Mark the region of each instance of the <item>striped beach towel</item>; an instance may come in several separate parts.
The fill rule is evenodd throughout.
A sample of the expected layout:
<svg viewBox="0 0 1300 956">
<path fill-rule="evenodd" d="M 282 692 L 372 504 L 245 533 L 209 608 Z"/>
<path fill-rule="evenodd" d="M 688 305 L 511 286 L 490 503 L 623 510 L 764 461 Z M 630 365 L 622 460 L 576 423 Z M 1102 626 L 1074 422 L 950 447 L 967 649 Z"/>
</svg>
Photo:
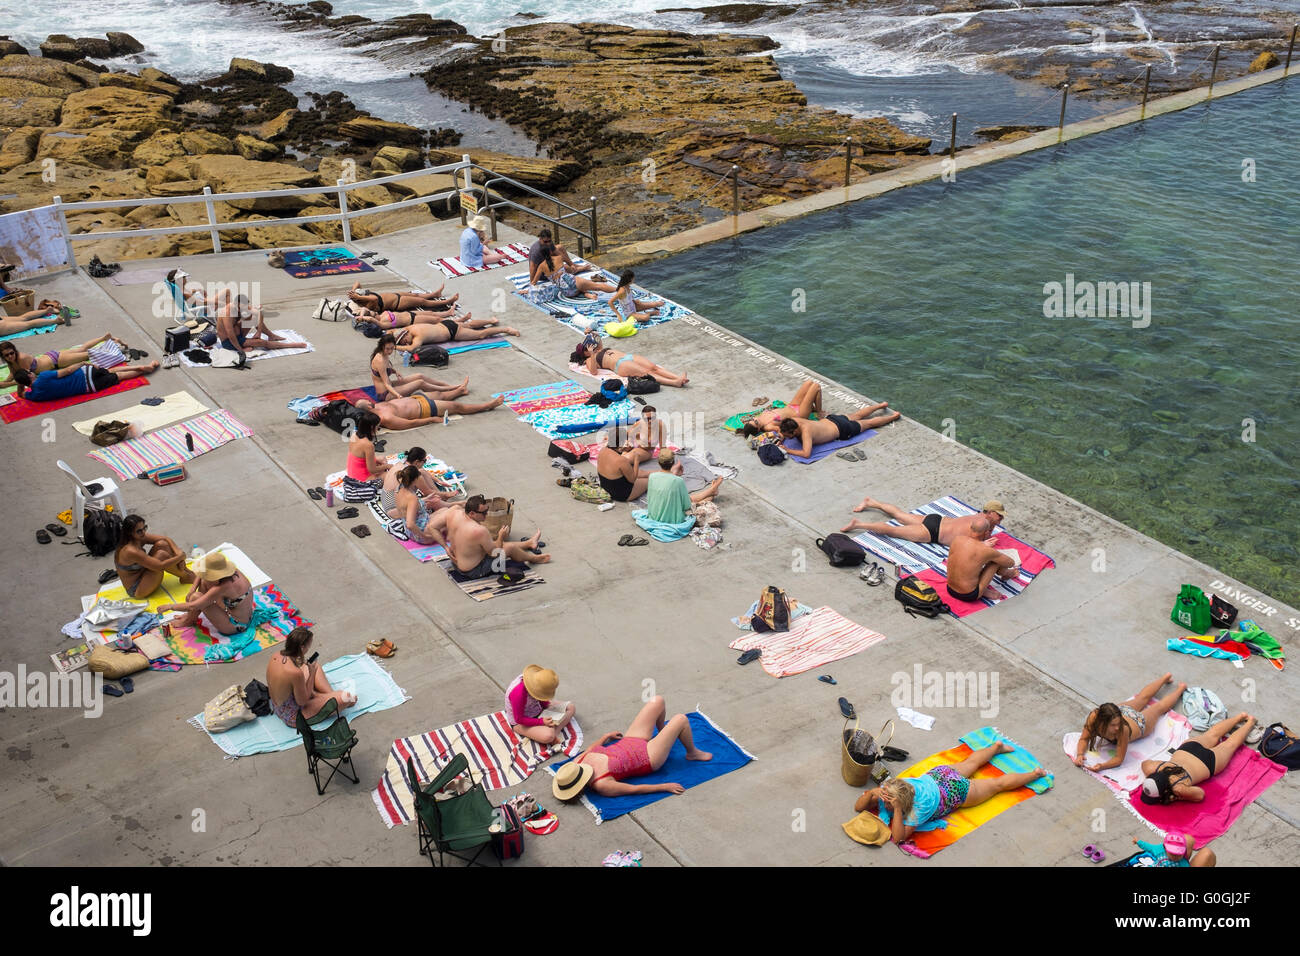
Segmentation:
<svg viewBox="0 0 1300 956">
<path fill-rule="evenodd" d="M 158 430 L 147 435 L 88 453 L 89 457 L 112 468 L 121 479 L 130 479 L 142 472 L 160 465 L 186 462 L 235 440 L 253 435 L 252 429 L 245 425 L 223 408 L 183 423 Z M 186 441 L 186 434 L 193 436 L 194 450 L 189 451 Z"/>
<path fill-rule="evenodd" d="M 90 363 L 104 369 L 110 369 L 126 363 L 127 358 L 117 343 L 110 339 L 93 346 L 88 353 Z"/>
<path fill-rule="evenodd" d="M 878 535 L 863 531 L 853 537 L 870 552 L 908 572 L 917 573 L 928 569 L 946 577 L 947 547 L 935 544 L 910 542 L 904 539 Z M 1055 567 L 1055 562 L 1047 555 L 1009 534 L 998 525 L 987 543 L 996 548 L 1017 550 L 1021 557 L 1021 574 L 1015 579 L 994 578 L 991 586 L 1001 600 L 1021 593 L 1042 570 Z M 946 517 L 960 517 L 977 513 L 973 507 L 952 496 L 946 496 L 909 512 L 916 515 L 937 514 Z M 997 601 L 980 598 L 984 607 L 993 606 Z M 939 589 L 946 602 L 949 598 L 941 582 Z M 899 521 L 891 520 L 887 523 L 899 527 Z"/>
<path fill-rule="evenodd" d="M 209 411 L 208 407 L 184 390 L 161 396 L 163 403 L 155 405 L 137 404 L 93 418 L 75 422 L 71 426 L 78 432 L 88 437 L 92 435 L 96 423 L 101 420 L 115 420 L 131 422 L 145 432 L 167 425 L 187 417 L 193 417 Z"/>
<path fill-rule="evenodd" d="M 506 265 L 514 265 L 529 260 L 529 247 L 522 243 L 512 243 L 489 251 L 494 251 L 507 257 L 505 261 L 489 266 L 470 267 L 465 265 L 458 256 L 439 259 L 428 261 L 430 265 L 440 270 L 449 278 L 453 278 L 500 267 Z"/>
<path fill-rule="evenodd" d="M 885 635 L 870 630 L 844 617 L 830 607 L 823 606 L 793 622 L 787 632 L 748 633 L 730 643 L 729 648 L 743 650 L 761 648 L 761 663 L 766 672 L 777 678 L 798 674 L 850 656 L 885 640 Z"/>
<path fill-rule="evenodd" d="M 457 754 L 464 754 L 468 760 L 470 777 L 490 791 L 521 785 L 543 762 L 558 754 L 572 756 L 582 749 L 583 735 L 577 721 L 572 719 L 564 729 L 563 745 L 552 749 L 515 734 L 505 711 L 466 720 L 422 735 L 394 740 L 385 770 L 372 797 L 383 820 L 389 828 L 410 822 L 414 817 L 414 791 L 407 775 L 407 758 L 413 760 L 420 786 L 433 779 Z"/>
</svg>

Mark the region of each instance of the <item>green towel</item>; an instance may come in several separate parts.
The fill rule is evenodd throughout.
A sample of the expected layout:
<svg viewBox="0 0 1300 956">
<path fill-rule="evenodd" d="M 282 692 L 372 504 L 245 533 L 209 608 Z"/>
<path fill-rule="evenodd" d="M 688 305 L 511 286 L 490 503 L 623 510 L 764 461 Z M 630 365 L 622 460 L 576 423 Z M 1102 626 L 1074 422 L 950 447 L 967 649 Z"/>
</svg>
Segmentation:
<svg viewBox="0 0 1300 956">
<path fill-rule="evenodd" d="M 723 423 L 722 427 L 733 432 L 739 432 L 748 420 L 766 411 L 786 407 L 786 403 L 780 400 L 775 400 L 762 407 L 739 413 L 731 416 Z"/>
</svg>

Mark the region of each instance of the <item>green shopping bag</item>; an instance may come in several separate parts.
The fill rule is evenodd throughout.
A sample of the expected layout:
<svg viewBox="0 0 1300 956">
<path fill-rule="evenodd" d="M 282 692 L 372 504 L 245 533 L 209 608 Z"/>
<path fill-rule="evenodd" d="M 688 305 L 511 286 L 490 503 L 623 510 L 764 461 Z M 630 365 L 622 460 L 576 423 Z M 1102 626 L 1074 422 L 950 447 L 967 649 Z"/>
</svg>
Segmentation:
<svg viewBox="0 0 1300 956">
<path fill-rule="evenodd" d="M 1184 584 L 1174 604 L 1170 619 L 1181 627 L 1198 634 L 1204 634 L 1209 628 L 1211 623 L 1210 602 L 1202 590 L 1198 586 Z"/>
</svg>

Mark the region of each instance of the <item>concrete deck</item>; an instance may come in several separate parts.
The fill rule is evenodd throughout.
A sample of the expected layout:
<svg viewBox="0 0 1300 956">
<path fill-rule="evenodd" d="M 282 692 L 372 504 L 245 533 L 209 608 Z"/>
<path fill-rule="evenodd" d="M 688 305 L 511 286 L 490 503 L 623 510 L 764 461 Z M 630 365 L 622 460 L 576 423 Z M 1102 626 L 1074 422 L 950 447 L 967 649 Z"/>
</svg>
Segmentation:
<svg viewBox="0 0 1300 956">
<path fill-rule="evenodd" d="M 328 429 L 300 427 L 285 406 L 292 397 L 366 383 L 370 343 L 346 325 L 312 321 L 315 301 L 349 287 L 343 279 L 293 280 L 252 252 L 186 258 L 185 269 L 203 281 L 256 281 L 272 327 L 295 327 L 317 346 L 313 354 L 255 363 L 250 370 L 161 370 L 147 389 L 54 413 L 55 442 L 45 443 L 41 418 L 2 426 L 6 486 L 12 542 L 1 560 L 8 592 L 0 625 L 1 670 L 49 670 L 48 654 L 67 643 L 58 632 L 109 560 L 75 557 L 75 548 L 34 543 L 31 533 L 68 505 L 69 487 L 53 462 L 64 457 L 88 477 L 99 473 L 71 422 L 181 389 L 234 412 L 256 433 L 192 462 L 189 481 L 166 488 L 127 481 L 127 504 L 181 544 L 233 541 L 249 553 L 314 624 L 326 660 L 387 634 L 402 647 L 387 665 L 412 701 L 357 720 L 359 785 L 336 781 L 317 798 L 299 749 L 232 761 L 184 721 L 223 687 L 265 675 L 266 653 L 235 664 L 139 675 L 134 695 L 106 701 L 102 718 L 87 721 L 79 711 L 10 707 L 0 712 L 6 771 L 0 791 L 0 861 L 8 865 L 422 864 L 407 828 L 386 830 L 370 799 L 392 740 L 499 708 L 503 687 L 529 662 L 556 668 L 589 736 L 626 727 L 650 682 L 674 711 L 700 707 L 759 759 L 743 769 L 599 827 L 581 806 L 556 806 L 562 823 L 555 835 L 529 838 L 522 865 L 596 865 L 612 849 L 640 848 L 648 865 L 1086 865 L 1078 847 L 1100 839 L 1113 856 L 1147 830 L 1097 782 L 1072 768 L 1060 747 L 1061 734 L 1079 728 L 1091 702 L 1122 699 L 1165 670 L 1269 721 L 1294 717 L 1299 702 L 1294 667 L 1281 674 L 1255 658 L 1243 669 L 1166 652 L 1171 599 L 1183 582 L 1249 588 L 905 418 L 863 445 L 869 459 L 767 468 L 717 424 L 757 395 L 787 398 L 809 372 L 709 323 L 676 322 L 642 332 L 629 345 L 693 381 L 652 397 L 660 412 L 702 416 L 707 428 L 693 443 L 742 468 L 720 497 L 728 549 L 704 552 L 685 542 L 624 550 L 614 541 L 634 527 L 623 504 L 604 514 L 557 489 L 543 438 L 504 410 L 388 437 L 393 450 L 420 443 L 469 473 L 471 491 L 515 497 L 518 533 L 540 525 L 554 557 L 541 587 L 479 605 L 383 535 L 360 540 L 304 491 L 344 464 L 345 449 Z M 932 733 L 901 725 L 894 742 L 919 758 L 990 722 L 1031 750 L 1057 775 L 1056 789 L 1003 815 L 930 862 L 854 844 L 840 831 L 857 793 L 840 779 L 838 696 L 848 696 L 873 732 L 893 711 L 894 675 L 917 669 L 998 675 L 997 716 L 981 717 L 976 706 L 912 705 L 939 718 Z M 1020 597 L 966 619 L 915 620 L 892 598 L 892 579 L 875 589 L 824 562 L 812 539 L 841 525 L 867 492 L 910 508 L 948 493 L 976 503 L 998 496 L 1009 508 L 1008 528 L 1058 561 Z M 730 621 L 770 582 L 812 606 L 826 605 L 889 636 L 886 642 L 828 667 L 840 686 L 820 684 L 816 671 L 781 680 L 735 662 Z M 576 335 L 504 290 L 510 267 L 447 282 L 476 315 L 493 311 L 525 333 L 511 348 L 454 357 L 447 377 L 470 375 L 471 397 L 565 378 Z M 23 343 L 44 351 L 110 331 L 159 355 L 164 320 L 153 317 L 150 285 L 117 286 L 76 274 L 37 283 L 39 294 L 77 304 L 84 316 L 74 328 Z M 1285 866 L 1296 859 L 1300 792 L 1283 779 L 1214 846 L 1223 864 Z M 392 261 L 367 280 L 378 289 L 435 288 L 443 281 L 426 260 L 454 248 L 458 224 L 450 222 L 366 242 Z M 1260 595 L 1276 613 L 1242 610 L 1289 644 L 1300 612 Z M 526 785 L 550 808 L 549 776 L 539 773 Z M 866 401 L 830 384 L 830 408 Z M 195 810 L 205 810 L 206 828 L 195 833 Z M 1240 703 L 1248 677 L 1255 701 Z M 502 226 L 502 242 L 522 237 Z"/>
</svg>

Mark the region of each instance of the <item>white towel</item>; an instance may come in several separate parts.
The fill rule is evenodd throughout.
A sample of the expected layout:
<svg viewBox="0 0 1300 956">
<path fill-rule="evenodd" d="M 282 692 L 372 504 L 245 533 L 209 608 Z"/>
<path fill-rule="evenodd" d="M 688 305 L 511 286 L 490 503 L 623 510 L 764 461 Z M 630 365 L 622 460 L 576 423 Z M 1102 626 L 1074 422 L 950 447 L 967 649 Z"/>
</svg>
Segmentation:
<svg viewBox="0 0 1300 956">
<path fill-rule="evenodd" d="M 897 707 L 898 717 L 912 726 L 927 731 L 932 730 L 936 719 L 934 716 L 924 714 L 905 707 Z"/>
</svg>

